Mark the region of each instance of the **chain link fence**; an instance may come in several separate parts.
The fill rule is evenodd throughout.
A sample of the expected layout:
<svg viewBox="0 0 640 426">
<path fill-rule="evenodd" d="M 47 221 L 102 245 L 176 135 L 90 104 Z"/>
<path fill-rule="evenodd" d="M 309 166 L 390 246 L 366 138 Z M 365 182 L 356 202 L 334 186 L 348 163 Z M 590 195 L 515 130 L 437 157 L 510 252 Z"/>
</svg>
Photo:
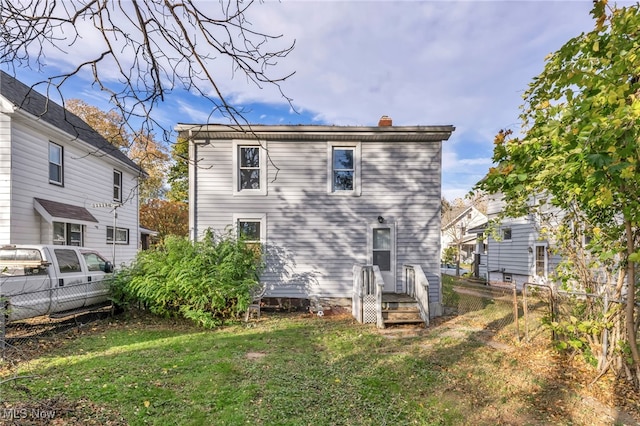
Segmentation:
<svg viewBox="0 0 640 426">
<path fill-rule="evenodd" d="M 550 324 L 577 322 L 581 318 L 595 318 L 599 315 L 604 316 L 624 309 L 622 300 L 608 300 L 605 296 L 575 292 L 558 291 L 547 285 L 532 283 L 524 283 L 519 290 L 514 283 L 494 283 L 488 285 L 463 279 L 453 279 L 446 277 L 443 281 L 443 304 L 445 316 L 457 316 L 459 325 L 479 331 L 483 330 L 491 333 L 495 338 L 507 343 L 547 344 L 553 341 L 558 342 L 571 338 L 566 335 L 558 335 Z M 609 344 L 608 337 L 605 332 L 600 343 L 605 347 Z"/>
<path fill-rule="evenodd" d="M 0 362 L 16 363 L 29 358 L 29 354 L 49 345 L 58 339 L 65 332 L 71 331 L 112 313 L 112 305 L 110 301 L 105 299 L 105 288 L 89 282 L 75 284 L 35 291 L 15 293 L 3 293 L 0 284 Z"/>
</svg>

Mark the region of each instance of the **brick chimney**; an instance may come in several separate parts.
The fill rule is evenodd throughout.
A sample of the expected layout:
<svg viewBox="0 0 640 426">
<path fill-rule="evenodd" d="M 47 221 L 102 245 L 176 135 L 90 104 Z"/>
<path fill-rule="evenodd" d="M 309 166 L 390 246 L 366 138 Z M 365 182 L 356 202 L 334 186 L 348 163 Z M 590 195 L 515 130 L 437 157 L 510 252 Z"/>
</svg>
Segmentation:
<svg viewBox="0 0 640 426">
<path fill-rule="evenodd" d="M 380 127 L 391 127 L 392 125 L 392 118 L 386 115 L 383 115 L 380 119 L 378 125 Z"/>
</svg>

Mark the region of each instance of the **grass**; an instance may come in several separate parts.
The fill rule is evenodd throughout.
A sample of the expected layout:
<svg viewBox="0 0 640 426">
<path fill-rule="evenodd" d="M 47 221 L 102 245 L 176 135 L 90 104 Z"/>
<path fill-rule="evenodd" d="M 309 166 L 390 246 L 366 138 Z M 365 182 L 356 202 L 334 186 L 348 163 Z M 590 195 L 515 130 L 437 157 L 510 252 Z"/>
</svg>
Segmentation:
<svg viewBox="0 0 640 426">
<path fill-rule="evenodd" d="M 4 370 L 0 407 L 20 407 L 29 399 L 31 406 L 44 405 L 62 407 L 57 411 L 61 424 L 202 425 L 370 425 L 547 424 L 597 424 L 592 416 L 582 423 L 583 407 L 574 414 L 568 406 L 575 405 L 576 392 L 570 388 L 559 388 L 553 377 L 553 358 L 541 358 L 544 368 L 538 369 L 530 348 L 501 351 L 486 344 L 487 323 L 481 324 L 481 309 L 466 316 L 457 317 L 417 333 L 405 328 L 382 332 L 372 326 L 356 324 L 349 314 L 319 317 L 302 314 L 265 314 L 260 321 L 205 331 L 185 323 L 155 318 L 142 314 L 105 320 L 81 332 L 79 336 L 56 343 L 52 349 L 13 369 Z M 556 403 L 565 396 L 568 402 L 560 409 Z"/>
</svg>

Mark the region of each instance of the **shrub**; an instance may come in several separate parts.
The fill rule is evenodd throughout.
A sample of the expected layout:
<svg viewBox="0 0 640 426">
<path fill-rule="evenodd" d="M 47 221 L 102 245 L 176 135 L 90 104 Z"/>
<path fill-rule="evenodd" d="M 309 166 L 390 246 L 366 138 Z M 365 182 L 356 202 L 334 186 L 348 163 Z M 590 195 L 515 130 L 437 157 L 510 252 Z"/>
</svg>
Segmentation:
<svg viewBox="0 0 640 426">
<path fill-rule="evenodd" d="M 163 243 L 154 249 L 140 252 L 131 266 L 118 272 L 114 278 L 112 286 L 112 296 L 116 304 L 126 307 L 134 303 L 142 304 L 153 313 L 164 316 L 181 316 L 192 320 L 206 327 L 213 327 L 221 324 L 226 320 L 235 319 L 246 310 L 251 301 L 250 291 L 259 284 L 259 274 L 262 268 L 261 250 L 253 244 L 249 245 L 229 233 L 217 236 L 208 231 L 202 241 L 192 242 L 183 237 L 168 236 Z"/>
</svg>

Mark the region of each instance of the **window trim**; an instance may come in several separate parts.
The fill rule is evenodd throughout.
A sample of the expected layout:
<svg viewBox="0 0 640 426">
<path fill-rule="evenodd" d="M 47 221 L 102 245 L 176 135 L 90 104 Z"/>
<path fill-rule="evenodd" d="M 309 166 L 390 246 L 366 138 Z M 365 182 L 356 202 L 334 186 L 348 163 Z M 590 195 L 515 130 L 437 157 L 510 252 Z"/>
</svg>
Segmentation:
<svg viewBox="0 0 640 426">
<path fill-rule="evenodd" d="M 512 241 L 513 231 L 512 227 L 503 227 L 501 231 L 502 241 L 506 242 L 507 241 Z M 505 235 L 508 230 L 509 234 L 509 236 L 508 239 Z"/>
<path fill-rule="evenodd" d="M 533 251 L 533 276 L 543 278 L 548 278 L 549 258 L 547 247 L 547 244 L 534 244 Z M 543 271 L 542 275 L 538 274 L 538 251 L 540 248 L 542 251 Z"/>
<path fill-rule="evenodd" d="M 233 213 L 233 226 L 235 237 L 239 236 L 238 221 L 256 222 L 260 222 L 260 241 L 255 241 L 265 245 L 267 238 L 267 214 L 253 213 Z"/>
<path fill-rule="evenodd" d="M 49 140 L 48 161 L 49 166 L 48 175 L 48 179 L 50 184 L 61 186 L 64 186 L 64 147 Z M 51 162 L 51 150 L 54 146 L 59 149 L 59 163 Z M 51 179 L 51 165 L 54 165 L 59 168 L 59 172 L 60 180 L 58 181 Z"/>
<path fill-rule="evenodd" d="M 123 173 L 117 169 L 113 169 L 113 190 L 114 194 L 113 201 L 120 202 L 122 202 L 123 188 Z M 116 176 L 119 176 L 119 184 L 116 184 L 115 179 Z M 118 193 L 118 197 L 115 196 L 115 193 L 117 187 Z"/>
<path fill-rule="evenodd" d="M 327 141 L 327 193 L 331 195 L 340 196 L 360 196 L 361 194 L 362 183 L 361 174 L 361 142 L 347 142 Z M 336 148 L 338 149 L 343 148 L 354 149 L 354 181 L 353 190 L 334 190 L 333 179 L 333 152 Z"/>
<path fill-rule="evenodd" d="M 52 224 L 52 235 L 51 233 L 52 241 L 51 239 L 53 245 L 66 245 L 71 246 L 84 247 L 85 239 L 85 226 L 81 224 L 72 222 L 63 222 L 54 221 Z M 80 239 L 79 244 L 73 244 L 70 238 L 72 232 L 70 228 L 73 224 L 80 227 Z M 55 241 L 62 241 L 55 239 L 55 224 L 63 224 L 64 233 L 63 235 L 64 239 L 63 244 L 58 243 Z"/>
<path fill-rule="evenodd" d="M 116 230 L 115 237 L 116 237 L 115 244 L 118 245 L 129 245 L 130 243 L 130 232 L 129 228 L 125 228 L 117 227 L 114 229 Z M 107 225 L 105 235 L 107 245 L 108 244 L 113 244 L 113 240 L 114 236 L 113 229 L 114 227 L 110 225 Z M 119 240 L 117 239 L 118 231 L 126 231 L 126 241 Z M 110 228 L 112 231 L 112 238 L 110 241 L 108 233 L 109 235 L 109 233 Z"/>
<path fill-rule="evenodd" d="M 268 172 L 267 165 L 267 148 L 266 141 L 234 140 L 232 144 L 233 149 L 232 153 L 233 169 L 233 195 L 236 196 L 238 195 L 243 196 L 267 195 L 267 176 Z M 259 147 L 259 157 L 260 185 L 260 189 L 240 189 L 240 168 L 239 153 L 241 147 Z"/>
</svg>

